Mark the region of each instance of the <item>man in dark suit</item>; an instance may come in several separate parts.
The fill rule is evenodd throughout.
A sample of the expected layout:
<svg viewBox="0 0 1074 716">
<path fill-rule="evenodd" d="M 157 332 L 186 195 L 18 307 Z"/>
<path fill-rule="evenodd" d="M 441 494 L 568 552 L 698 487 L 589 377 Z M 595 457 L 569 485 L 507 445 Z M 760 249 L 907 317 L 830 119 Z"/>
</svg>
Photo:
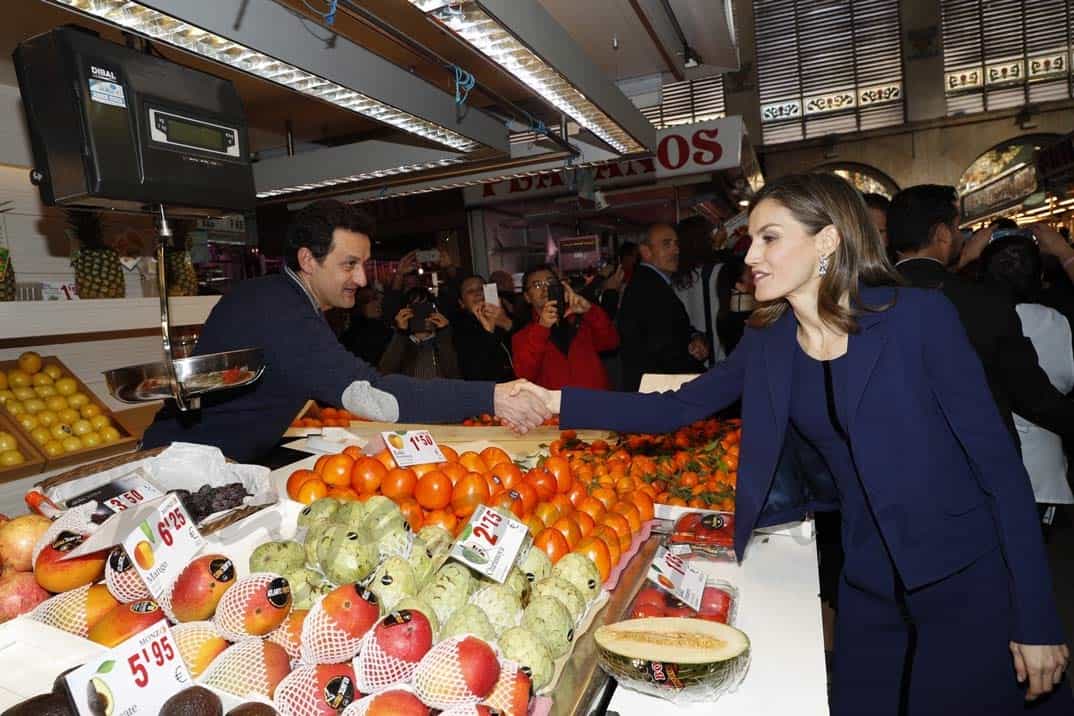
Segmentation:
<svg viewBox="0 0 1074 716">
<path fill-rule="evenodd" d="M 691 326 L 686 310 L 670 285 L 671 275 L 677 270 L 679 254 L 678 239 L 673 227 L 659 224 L 651 227 L 639 247 L 641 262 L 637 267 L 623 297 L 618 316 L 622 365 L 622 390 L 637 391 L 643 373 L 698 373 L 704 370 L 703 361 L 709 356 L 704 337 Z"/>
<path fill-rule="evenodd" d="M 903 277 L 915 287 L 940 289 L 955 306 L 972 345 L 981 359 L 992 394 L 1009 431 L 1018 440 L 1011 415 L 1012 411 L 1049 430 L 1065 437 L 1074 436 L 1074 401 L 1065 397 L 1054 388 L 1043 371 L 1030 341 L 1024 336 L 1012 299 L 1001 289 L 985 283 L 972 281 L 950 271 L 959 259 L 963 242 L 958 226 L 957 194 L 952 186 L 920 185 L 898 192 L 888 210 L 887 225 L 890 244 L 899 258 L 896 266 Z"/>
</svg>

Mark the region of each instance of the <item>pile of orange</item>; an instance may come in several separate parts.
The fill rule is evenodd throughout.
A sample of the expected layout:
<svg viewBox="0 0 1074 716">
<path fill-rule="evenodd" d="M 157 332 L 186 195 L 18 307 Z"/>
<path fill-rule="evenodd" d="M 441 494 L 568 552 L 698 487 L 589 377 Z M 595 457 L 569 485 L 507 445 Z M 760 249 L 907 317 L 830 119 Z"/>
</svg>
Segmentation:
<svg viewBox="0 0 1074 716">
<path fill-rule="evenodd" d="M 546 552 L 553 563 L 572 551 L 589 557 L 605 580 L 629 549 L 644 523 L 653 519 L 655 489 L 639 479 L 625 478 L 613 486 L 588 489 L 587 482 L 577 480 L 567 459 L 555 456 L 546 459 L 539 467 L 524 471 L 499 447 L 489 447 L 482 451 L 457 453 L 450 446 L 440 445 L 447 462 L 399 468 L 387 450 L 373 456 L 363 455 L 357 447 L 348 447 L 343 453 L 319 457 L 314 469 L 297 469 L 287 481 L 287 493 L 293 499 L 307 504 L 324 496 L 347 500 L 362 500 L 380 494 L 395 500 L 414 531 L 433 523 L 457 535 L 479 504 L 509 511 L 530 529 L 536 546 Z"/>
<path fill-rule="evenodd" d="M 319 417 L 304 417 L 296 419 L 292 422 L 291 427 L 299 428 L 308 427 L 349 427 L 351 422 L 361 420 L 356 416 L 343 408 L 325 407 L 318 407 L 318 413 Z"/>
</svg>

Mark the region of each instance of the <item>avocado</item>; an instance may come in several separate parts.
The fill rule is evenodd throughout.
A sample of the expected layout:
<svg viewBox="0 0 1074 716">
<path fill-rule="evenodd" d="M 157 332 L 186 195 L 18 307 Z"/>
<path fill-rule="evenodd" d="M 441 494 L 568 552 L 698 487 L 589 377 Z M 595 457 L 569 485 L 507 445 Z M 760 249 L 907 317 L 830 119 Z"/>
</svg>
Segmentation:
<svg viewBox="0 0 1074 716">
<path fill-rule="evenodd" d="M 69 703 L 66 695 L 51 693 L 35 696 L 11 707 L 3 712 L 0 716 L 76 716 L 76 713 Z"/>
<path fill-rule="evenodd" d="M 240 705 L 229 711 L 227 716 L 278 716 L 278 712 L 273 708 L 265 704 L 254 702 L 248 702 Z"/>
<path fill-rule="evenodd" d="M 185 689 L 174 695 L 164 703 L 158 716 L 222 716 L 223 712 L 222 702 L 216 694 L 202 686 L 196 686 Z"/>
<path fill-rule="evenodd" d="M 90 711 L 96 716 L 113 716 L 114 708 L 114 698 L 109 688 L 102 678 L 93 676 L 87 684 L 87 701 Z"/>
</svg>

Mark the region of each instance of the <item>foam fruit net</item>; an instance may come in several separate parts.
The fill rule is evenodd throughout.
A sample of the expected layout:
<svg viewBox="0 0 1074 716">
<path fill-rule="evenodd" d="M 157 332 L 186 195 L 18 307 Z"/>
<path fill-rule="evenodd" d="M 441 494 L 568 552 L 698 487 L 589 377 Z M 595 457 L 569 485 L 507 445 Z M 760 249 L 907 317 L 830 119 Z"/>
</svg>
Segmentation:
<svg viewBox="0 0 1074 716">
<path fill-rule="evenodd" d="M 465 706 L 458 706 L 441 712 L 440 716 L 480 716 L 480 713 L 476 705 L 467 705 Z"/>
<path fill-rule="evenodd" d="M 88 635 L 89 626 L 86 617 L 88 594 L 92 585 L 86 585 L 54 596 L 39 604 L 30 614 L 30 618 L 34 620 L 84 638 Z"/>
<path fill-rule="evenodd" d="M 322 716 L 329 707 L 326 703 L 324 691 L 318 683 L 317 666 L 299 666 L 280 682 L 275 692 L 274 703 L 282 716 Z M 340 707 L 347 706 L 351 701 L 342 701 Z"/>
<path fill-rule="evenodd" d="M 342 629 L 335 618 L 323 609 L 323 597 L 317 599 L 303 623 L 301 634 L 301 653 L 299 659 L 303 664 L 321 664 L 342 663 L 352 660 L 358 653 L 362 645 L 362 636 L 353 637 Z"/>
<path fill-rule="evenodd" d="M 122 547 L 116 547 L 110 555 L 106 563 L 105 572 L 105 582 L 110 593 L 121 603 L 128 603 L 142 599 L 147 599 L 151 596 L 144 582 L 132 564 Z M 171 618 L 170 610 L 161 598 L 160 603 L 166 614 Z M 113 564 L 125 565 L 126 569 L 119 572 Z"/>
<path fill-rule="evenodd" d="M 269 678 L 265 653 L 267 643 L 258 638 L 249 638 L 231 646 L 218 656 L 206 670 L 199 682 L 206 687 L 216 688 L 241 698 L 257 695 L 271 699 L 276 686 Z"/>
<path fill-rule="evenodd" d="M 414 689 L 407 686 L 398 686 L 380 692 L 368 695 L 355 701 L 340 713 L 340 716 L 366 716 L 369 710 L 374 704 L 378 696 L 384 693 L 399 691 L 403 691 L 417 695 Z"/>
<path fill-rule="evenodd" d="M 218 603 L 214 617 L 214 624 L 221 635 L 230 641 L 239 641 L 254 636 L 247 631 L 245 626 L 246 606 L 253 597 L 265 594 L 273 580 L 280 579 L 280 575 L 269 573 L 256 573 L 237 580 L 231 587 L 226 590 Z"/>
<path fill-rule="evenodd" d="M 425 703 L 437 709 L 447 709 L 452 707 L 478 703 L 483 699 L 471 691 L 467 685 L 459 663 L 458 644 L 470 635 L 457 635 L 435 645 L 422 659 L 413 675 L 413 685 L 416 695 Z"/>
<path fill-rule="evenodd" d="M 358 689 L 364 694 L 382 690 L 388 687 L 408 681 L 414 673 L 420 662 L 409 662 L 387 653 L 381 647 L 375 637 L 375 629 L 371 629 L 363 639 L 361 650 L 353 662 Z"/>
<path fill-rule="evenodd" d="M 212 639 L 220 638 L 219 634 L 212 623 L 208 621 L 196 621 L 194 622 L 181 623 L 171 627 L 171 632 L 176 643 L 181 657 L 193 677 L 197 678 L 201 674 L 195 670 L 198 655 L 206 642 Z"/>
<path fill-rule="evenodd" d="M 508 659 L 500 658 L 500 676 L 492 691 L 483 702 L 488 707 L 508 714 L 512 707 L 512 696 L 515 686 L 516 677 L 520 667 L 517 662 Z"/>
<path fill-rule="evenodd" d="M 301 636 L 304 619 L 308 614 L 308 610 L 294 608 L 281 625 L 267 635 L 266 639 L 270 642 L 277 644 L 284 648 L 293 662 L 299 660 L 301 656 Z"/>
</svg>

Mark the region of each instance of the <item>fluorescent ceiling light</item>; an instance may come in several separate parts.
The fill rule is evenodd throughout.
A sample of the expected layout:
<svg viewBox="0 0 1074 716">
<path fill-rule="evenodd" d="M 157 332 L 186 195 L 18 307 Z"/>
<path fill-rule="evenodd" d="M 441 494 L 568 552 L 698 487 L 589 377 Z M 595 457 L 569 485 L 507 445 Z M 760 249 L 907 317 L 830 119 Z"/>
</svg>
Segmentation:
<svg viewBox="0 0 1074 716">
<path fill-rule="evenodd" d="M 457 151 L 468 152 L 481 148 L 480 144 L 456 132 L 279 60 L 136 2 L 125 0 L 50 0 L 53 2 L 245 72 L 423 138 L 439 143 Z"/>
<path fill-rule="evenodd" d="M 555 68 L 546 62 L 475 2 L 446 2 L 442 0 L 408 0 L 412 4 L 499 65 L 551 104 L 620 153 L 626 154 L 644 152 L 644 147 Z"/>
<path fill-rule="evenodd" d="M 330 187 L 335 185 L 379 179 L 386 177 L 438 168 L 462 162 L 465 160 L 461 157 L 370 171 L 348 176 L 328 179 L 310 183 L 257 192 L 257 198 L 269 198 L 294 193 Z"/>
</svg>

